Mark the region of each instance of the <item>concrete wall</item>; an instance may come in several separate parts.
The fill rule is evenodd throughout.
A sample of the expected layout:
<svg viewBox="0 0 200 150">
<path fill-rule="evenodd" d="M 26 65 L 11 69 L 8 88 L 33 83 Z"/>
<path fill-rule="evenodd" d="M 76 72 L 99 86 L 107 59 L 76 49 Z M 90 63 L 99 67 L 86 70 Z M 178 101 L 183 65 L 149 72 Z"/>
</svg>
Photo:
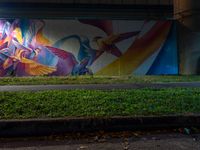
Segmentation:
<svg viewBox="0 0 200 150">
<path fill-rule="evenodd" d="M 177 21 L 178 35 L 177 33 L 178 39 L 178 45 L 180 60 L 180 74 L 200 74 L 200 23 L 200 1 L 198 0 L 174 0 L 174 13 L 175 18 Z"/>
</svg>

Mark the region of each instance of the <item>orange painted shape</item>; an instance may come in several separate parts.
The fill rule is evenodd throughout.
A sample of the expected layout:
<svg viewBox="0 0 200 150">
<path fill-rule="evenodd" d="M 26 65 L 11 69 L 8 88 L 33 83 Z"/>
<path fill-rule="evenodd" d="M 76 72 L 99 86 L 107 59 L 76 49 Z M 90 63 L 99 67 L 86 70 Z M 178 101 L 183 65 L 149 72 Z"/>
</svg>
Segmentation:
<svg viewBox="0 0 200 150">
<path fill-rule="evenodd" d="M 38 43 L 42 45 L 49 46 L 53 44 L 50 42 L 51 41 L 47 39 L 43 34 L 43 28 L 41 28 L 36 35 L 36 39 L 37 43 Z"/>
</svg>

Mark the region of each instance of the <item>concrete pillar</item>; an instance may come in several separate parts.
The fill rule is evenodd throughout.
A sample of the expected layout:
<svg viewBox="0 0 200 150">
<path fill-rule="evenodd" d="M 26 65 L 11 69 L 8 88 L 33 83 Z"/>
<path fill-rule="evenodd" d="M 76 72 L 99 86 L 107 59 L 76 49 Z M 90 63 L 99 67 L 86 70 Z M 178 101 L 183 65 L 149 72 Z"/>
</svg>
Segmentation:
<svg viewBox="0 0 200 150">
<path fill-rule="evenodd" d="M 179 60 L 180 68 L 179 70 L 180 74 L 185 74 L 189 75 L 194 74 L 200 74 L 200 0 L 174 0 L 174 17 L 177 21 L 177 31 L 179 55 Z"/>
<path fill-rule="evenodd" d="M 176 19 L 184 25 L 193 31 L 200 31 L 200 0 L 174 0 L 174 14 Z"/>
</svg>

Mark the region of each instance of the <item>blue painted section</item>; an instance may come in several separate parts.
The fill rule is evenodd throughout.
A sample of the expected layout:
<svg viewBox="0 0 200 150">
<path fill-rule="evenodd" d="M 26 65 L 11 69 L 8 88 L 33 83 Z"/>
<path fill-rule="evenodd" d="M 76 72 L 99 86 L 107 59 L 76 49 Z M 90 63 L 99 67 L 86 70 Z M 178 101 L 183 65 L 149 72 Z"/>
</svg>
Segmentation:
<svg viewBox="0 0 200 150">
<path fill-rule="evenodd" d="M 166 75 L 177 75 L 178 73 L 178 62 L 177 45 L 176 31 L 176 27 L 175 22 L 172 26 L 166 41 L 165 42 L 160 52 L 152 65 L 147 73 L 147 75 L 161 75 L 165 74 Z"/>
</svg>

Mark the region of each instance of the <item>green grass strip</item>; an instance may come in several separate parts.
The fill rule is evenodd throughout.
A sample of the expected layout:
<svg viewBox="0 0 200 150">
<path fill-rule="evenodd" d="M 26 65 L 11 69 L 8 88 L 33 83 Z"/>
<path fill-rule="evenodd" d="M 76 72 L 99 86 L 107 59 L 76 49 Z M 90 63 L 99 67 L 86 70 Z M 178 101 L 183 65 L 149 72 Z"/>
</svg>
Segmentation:
<svg viewBox="0 0 200 150">
<path fill-rule="evenodd" d="M 148 89 L 126 90 L 99 91 L 97 90 L 81 90 L 59 91 L 26 92 L 0 92 L 0 119 L 8 119 L 31 118 L 44 118 L 67 117 L 95 117 L 126 116 L 137 116 L 162 115 L 181 114 L 200 113 L 200 88 L 177 88 L 175 89 Z"/>
<path fill-rule="evenodd" d="M 47 77 L 43 76 L 45 77 L 6 77 L 0 78 L 0 85 L 38 85 L 57 84 L 98 84 L 121 83 L 149 83 L 168 82 L 193 82 L 200 81 L 200 76 L 114 76 L 110 77 L 106 76 L 77 76 L 57 77 Z"/>
</svg>

